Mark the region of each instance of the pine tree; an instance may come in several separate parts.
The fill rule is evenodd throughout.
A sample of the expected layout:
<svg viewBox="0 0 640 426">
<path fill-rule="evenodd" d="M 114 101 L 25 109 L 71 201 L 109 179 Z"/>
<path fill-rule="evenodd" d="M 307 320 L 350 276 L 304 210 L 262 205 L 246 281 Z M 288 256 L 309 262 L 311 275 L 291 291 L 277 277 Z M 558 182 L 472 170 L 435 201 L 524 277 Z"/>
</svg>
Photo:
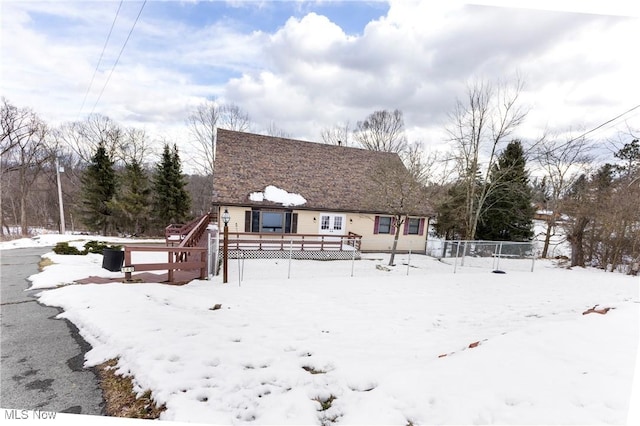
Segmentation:
<svg viewBox="0 0 640 426">
<path fill-rule="evenodd" d="M 107 154 L 104 144 L 100 143 L 97 149 L 82 177 L 82 215 L 85 225 L 92 231 L 99 231 L 106 236 L 112 223 L 112 209 L 111 202 L 117 190 L 117 184 L 115 171 L 113 167 L 113 162 Z"/>
<path fill-rule="evenodd" d="M 191 204 L 191 198 L 186 188 L 188 183 L 182 171 L 181 161 L 179 155 L 177 145 L 174 144 L 171 160 L 172 160 L 172 170 L 173 182 L 175 190 L 174 198 L 176 217 L 178 221 L 185 221 L 190 216 Z"/>
<path fill-rule="evenodd" d="M 532 226 L 534 211 L 532 204 L 532 193 L 528 180 L 528 175 L 525 168 L 526 162 L 521 142 L 516 140 L 509 143 L 490 172 L 490 179 L 493 189 L 489 194 L 485 202 L 486 209 L 478 225 L 476 237 L 481 240 L 523 241 L 529 241 L 533 236 Z"/>
<path fill-rule="evenodd" d="M 112 208 L 117 221 L 117 228 L 127 234 L 138 235 L 144 233 L 148 225 L 149 214 L 151 210 L 150 205 L 150 183 L 146 172 L 138 160 L 133 159 L 130 163 L 126 165 L 122 175 L 120 191 L 116 195 L 111 203 Z"/>
<path fill-rule="evenodd" d="M 436 235 L 447 240 L 452 239 L 458 239 L 462 238 L 462 232 L 464 232 L 464 222 L 465 218 L 464 211 L 464 206 L 465 200 L 464 196 L 465 189 L 461 182 L 456 182 L 448 189 L 446 197 L 441 201 L 437 207 L 437 219 L 434 224 L 434 228 Z"/>
<path fill-rule="evenodd" d="M 157 164 L 153 182 L 154 191 L 153 210 L 153 215 L 159 226 L 165 226 L 171 223 L 182 223 L 187 219 L 190 208 L 190 198 L 186 188 L 186 181 L 183 176 L 177 146 L 175 145 L 172 153 L 169 146 L 165 143 L 160 163 Z"/>
</svg>

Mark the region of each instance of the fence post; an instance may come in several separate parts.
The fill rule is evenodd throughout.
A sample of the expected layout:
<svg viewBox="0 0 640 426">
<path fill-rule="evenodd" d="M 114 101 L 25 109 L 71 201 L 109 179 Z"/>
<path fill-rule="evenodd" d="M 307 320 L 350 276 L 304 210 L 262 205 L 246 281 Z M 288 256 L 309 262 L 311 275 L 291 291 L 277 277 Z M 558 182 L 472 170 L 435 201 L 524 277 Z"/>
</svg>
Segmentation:
<svg viewBox="0 0 640 426">
<path fill-rule="evenodd" d="M 499 269 L 501 254 L 502 256 L 502 242 L 500 242 L 499 247 L 499 251 L 497 260 L 496 269 Z"/>
<path fill-rule="evenodd" d="M 242 275 L 241 272 L 241 257 L 244 257 L 244 252 L 239 250 L 238 259 L 238 274 L 239 282 L 238 280 L 239 286 L 240 288 L 241 286 Z"/>
<path fill-rule="evenodd" d="M 531 272 L 535 271 L 534 270 L 534 267 L 536 255 L 535 250 L 531 249 L 532 257 Z"/>
<path fill-rule="evenodd" d="M 454 273 L 456 273 L 457 267 L 457 261 L 459 253 L 460 241 L 457 241 L 456 244 L 456 254 L 454 264 Z"/>
<path fill-rule="evenodd" d="M 290 242 L 289 258 L 288 269 L 288 279 L 290 279 L 291 266 L 292 254 L 293 243 L 293 239 L 291 239 Z"/>
<path fill-rule="evenodd" d="M 407 265 L 407 270 L 406 274 L 408 277 L 409 273 L 410 263 L 411 257 L 411 248 L 409 249 Z"/>
<path fill-rule="evenodd" d="M 461 261 L 461 266 L 464 266 L 464 262 L 467 249 L 467 240 L 465 240 L 464 243 L 463 247 L 463 251 Z"/>
<path fill-rule="evenodd" d="M 351 277 L 355 276 L 354 275 L 355 254 L 356 250 L 355 243 L 355 239 L 353 242 L 353 244 L 354 244 L 352 252 L 352 260 L 351 273 Z"/>
</svg>

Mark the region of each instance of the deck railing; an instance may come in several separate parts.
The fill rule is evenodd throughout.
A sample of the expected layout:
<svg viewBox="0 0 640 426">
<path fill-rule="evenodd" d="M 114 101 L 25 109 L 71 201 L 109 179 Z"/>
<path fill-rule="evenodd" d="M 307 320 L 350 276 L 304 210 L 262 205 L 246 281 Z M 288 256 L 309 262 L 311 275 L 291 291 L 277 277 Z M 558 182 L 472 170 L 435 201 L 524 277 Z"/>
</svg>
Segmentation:
<svg viewBox="0 0 640 426">
<path fill-rule="evenodd" d="M 165 239 L 167 245 L 175 245 L 176 242 L 180 245 L 184 245 L 184 240 L 188 238 L 194 229 L 199 229 L 197 237 L 191 236 L 193 241 L 194 238 L 196 243 L 206 228 L 206 223 L 202 229 L 202 222 L 204 221 L 209 222 L 211 217 L 211 213 L 209 213 L 191 221 L 186 224 L 170 224 L 165 229 Z M 186 244 L 194 244 L 192 241 Z M 186 245 L 189 247 L 193 245 Z"/>
<path fill-rule="evenodd" d="M 133 272 L 168 270 L 168 281 L 173 282 L 174 270 L 200 270 L 199 278 L 204 280 L 207 276 L 207 246 L 197 247 L 210 222 L 210 215 L 206 214 L 184 225 L 169 225 L 165 230 L 166 246 L 125 246 L 125 256 L 124 263 L 126 280 L 130 282 Z M 167 252 L 167 263 L 132 263 L 132 256 L 133 252 Z M 129 267 L 133 267 L 133 271 L 128 271 Z M 173 246 L 176 242 L 180 242 L 177 246 Z"/>
<path fill-rule="evenodd" d="M 351 232 L 346 235 L 302 234 L 257 233 L 232 232 L 228 232 L 228 250 L 288 250 L 290 249 L 304 251 L 331 251 L 360 250 L 362 236 Z"/>
<path fill-rule="evenodd" d="M 207 247 L 172 247 L 150 246 L 125 246 L 124 268 L 133 266 L 134 270 L 125 272 L 125 280 L 131 281 L 132 277 L 132 272 L 138 272 L 168 270 L 168 282 L 174 282 L 174 270 L 199 270 L 199 279 L 206 279 L 207 275 Z M 167 253 L 167 263 L 132 263 L 132 254 L 135 252 L 163 252 Z"/>
</svg>

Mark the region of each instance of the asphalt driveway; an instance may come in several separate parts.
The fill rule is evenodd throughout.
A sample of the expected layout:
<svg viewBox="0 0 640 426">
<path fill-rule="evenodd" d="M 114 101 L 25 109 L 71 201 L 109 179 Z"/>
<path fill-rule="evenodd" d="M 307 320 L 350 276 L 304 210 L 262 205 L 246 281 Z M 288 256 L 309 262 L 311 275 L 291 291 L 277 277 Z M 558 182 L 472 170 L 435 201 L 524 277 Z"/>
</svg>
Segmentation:
<svg viewBox="0 0 640 426">
<path fill-rule="evenodd" d="M 40 305 L 34 295 L 39 291 L 24 291 L 30 286 L 26 278 L 38 271 L 37 264 L 42 254 L 51 250 L 44 248 L 27 248 L 0 251 L 1 264 L 0 279 L 1 286 L 0 301 L 0 355 L 0 407 L 6 409 L 21 409 L 96 415 L 103 414 L 103 400 L 94 371 L 83 368 L 84 353 L 91 348 L 78 334 L 76 327 L 70 321 L 54 319 L 61 311 L 56 308 Z"/>
</svg>

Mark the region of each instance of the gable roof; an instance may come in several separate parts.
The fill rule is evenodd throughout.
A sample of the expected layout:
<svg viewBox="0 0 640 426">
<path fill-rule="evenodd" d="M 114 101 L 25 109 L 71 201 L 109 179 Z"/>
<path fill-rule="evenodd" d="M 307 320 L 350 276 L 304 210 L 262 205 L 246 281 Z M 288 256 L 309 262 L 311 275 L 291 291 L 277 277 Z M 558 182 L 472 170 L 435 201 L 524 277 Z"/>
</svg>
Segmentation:
<svg viewBox="0 0 640 426">
<path fill-rule="evenodd" d="M 272 185 L 291 193 L 300 194 L 307 202 L 294 208 L 301 209 L 343 212 L 391 213 L 385 208 L 386 201 L 370 195 L 376 193 L 376 184 L 370 177 L 381 164 L 387 163 L 406 170 L 397 154 L 275 137 L 227 130 L 218 128 L 213 185 L 213 204 L 230 205 L 278 207 L 283 205 L 267 201 L 254 201 L 249 197 L 252 193 L 264 191 L 266 187 Z M 408 214 L 419 216 L 432 216 L 432 208 L 425 198 L 421 206 Z"/>
</svg>

